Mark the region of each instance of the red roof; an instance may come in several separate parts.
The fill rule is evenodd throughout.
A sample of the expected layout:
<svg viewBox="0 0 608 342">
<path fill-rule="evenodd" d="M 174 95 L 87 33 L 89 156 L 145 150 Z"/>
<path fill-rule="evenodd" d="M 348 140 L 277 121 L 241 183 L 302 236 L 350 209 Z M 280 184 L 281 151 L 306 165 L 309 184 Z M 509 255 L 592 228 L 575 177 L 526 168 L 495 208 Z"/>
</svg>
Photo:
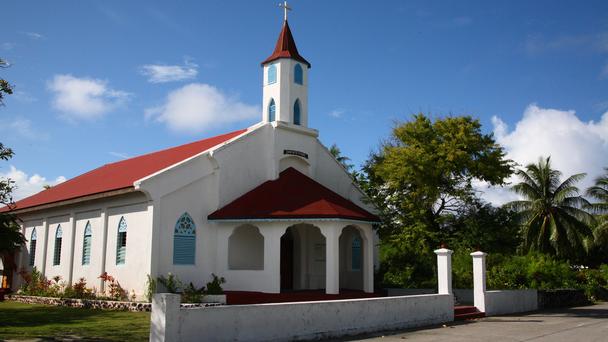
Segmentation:
<svg viewBox="0 0 608 342">
<path fill-rule="evenodd" d="M 299 54 L 297 49 L 296 44 L 291 32 L 287 21 L 284 21 L 283 27 L 281 31 L 274 50 L 271 56 L 270 56 L 265 60 L 261 63 L 263 65 L 275 60 L 282 58 L 289 58 L 294 59 L 301 62 L 305 64 L 310 68 L 311 64 Z"/>
<path fill-rule="evenodd" d="M 211 148 L 243 133 L 247 130 L 245 129 L 167 149 L 105 165 L 31 196 L 16 202 L 15 209 L 23 209 L 100 193 L 132 187 L 134 182 L 138 180 Z M 0 211 L 6 211 L 7 207 L 3 207 Z"/>
<path fill-rule="evenodd" d="M 278 179 L 265 182 L 222 208 L 209 215 L 209 220 L 259 219 L 312 219 L 335 218 L 374 222 L 378 222 L 379 218 L 344 198 L 293 168 L 288 168 L 281 173 Z"/>
</svg>

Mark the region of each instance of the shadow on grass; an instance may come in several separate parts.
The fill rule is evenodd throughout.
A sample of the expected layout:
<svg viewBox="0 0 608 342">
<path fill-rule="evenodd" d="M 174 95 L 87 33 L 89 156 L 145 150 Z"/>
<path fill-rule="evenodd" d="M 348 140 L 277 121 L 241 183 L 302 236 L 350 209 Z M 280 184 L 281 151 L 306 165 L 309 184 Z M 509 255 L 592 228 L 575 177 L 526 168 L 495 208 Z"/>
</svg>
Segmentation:
<svg viewBox="0 0 608 342">
<path fill-rule="evenodd" d="M 1 302 L 0 307 L 0 340 L 15 338 L 19 339 L 28 338 L 35 338 L 47 341 L 83 340 L 88 341 L 140 341 L 147 340 L 149 333 L 149 314 L 120 311 L 99 310 L 41 305 L 32 305 L 13 302 Z"/>
<path fill-rule="evenodd" d="M 8 326 L 17 327 L 32 327 L 50 324 L 66 324 L 75 323 L 88 320 L 94 317 L 100 316 L 107 317 L 109 313 L 98 310 L 80 309 L 60 307 L 38 306 L 30 306 L 32 307 L 14 308 L 3 308 L 0 311 L 0 327 Z"/>
</svg>

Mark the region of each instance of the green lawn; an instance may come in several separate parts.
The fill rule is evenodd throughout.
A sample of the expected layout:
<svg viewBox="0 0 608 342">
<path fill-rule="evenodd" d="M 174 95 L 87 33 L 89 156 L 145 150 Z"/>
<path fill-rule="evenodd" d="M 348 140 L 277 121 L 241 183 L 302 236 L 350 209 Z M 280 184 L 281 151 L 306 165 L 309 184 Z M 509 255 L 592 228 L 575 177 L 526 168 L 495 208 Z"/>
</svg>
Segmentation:
<svg viewBox="0 0 608 342">
<path fill-rule="evenodd" d="M 0 302 L 0 339 L 26 339 L 39 338 L 44 339 L 79 338 L 87 340 L 120 341 L 147 341 L 149 336 L 150 313 L 94 310 L 31 304 L 25 304 L 9 301 Z"/>
</svg>

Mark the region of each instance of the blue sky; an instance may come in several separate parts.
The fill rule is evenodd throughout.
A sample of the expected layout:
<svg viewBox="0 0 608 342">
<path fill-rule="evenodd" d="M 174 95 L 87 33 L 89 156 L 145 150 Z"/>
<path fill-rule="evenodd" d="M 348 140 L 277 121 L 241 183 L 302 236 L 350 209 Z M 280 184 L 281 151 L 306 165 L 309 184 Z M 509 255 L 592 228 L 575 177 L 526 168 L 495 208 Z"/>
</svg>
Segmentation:
<svg viewBox="0 0 608 342">
<path fill-rule="evenodd" d="M 585 171 L 596 175 L 602 164 L 608 166 L 608 114 L 602 122 L 608 105 L 608 1 L 295 1 L 289 21 L 301 54 L 311 62 L 309 89 L 310 126 L 320 131 L 320 138 L 327 146 L 335 142 L 358 166 L 388 133 L 395 120 L 405 120 L 418 111 L 437 116 L 468 114 L 480 118 L 486 132 L 495 132 L 512 157 L 522 164 L 541 154 L 563 154 L 554 158 L 565 173 Z M 283 18 L 276 1 L 234 1 L 64 1 L 42 2 L 24 1 L 5 3 L 1 14 L 3 33 L 0 37 L 0 56 L 12 64 L 0 74 L 15 85 L 16 92 L 0 110 L 0 141 L 16 150 L 16 157 L 0 166 L 0 175 L 16 177 L 24 193 L 63 177 L 70 178 L 106 163 L 244 127 L 259 121 L 261 114 L 261 62 L 272 52 Z M 188 109 L 190 104 L 206 106 L 201 101 L 221 98 L 203 113 Z M 581 137 L 595 137 L 570 149 L 565 144 Z M 571 156 L 590 154 L 596 157 L 571 160 Z M 186 108 L 182 115 L 172 116 L 179 108 Z"/>
</svg>

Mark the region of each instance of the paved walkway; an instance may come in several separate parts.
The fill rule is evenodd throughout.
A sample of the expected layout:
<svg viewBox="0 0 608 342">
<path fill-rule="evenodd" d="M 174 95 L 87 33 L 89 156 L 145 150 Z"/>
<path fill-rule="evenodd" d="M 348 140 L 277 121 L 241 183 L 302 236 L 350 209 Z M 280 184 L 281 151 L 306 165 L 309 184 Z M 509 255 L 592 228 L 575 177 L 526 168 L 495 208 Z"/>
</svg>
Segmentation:
<svg viewBox="0 0 608 342">
<path fill-rule="evenodd" d="M 565 341 L 569 342 L 574 341 L 608 341 L 608 303 L 602 303 L 597 305 L 557 310 L 544 311 L 523 315 L 495 316 L 472 321 L 451 323 L 444 326 L 412 331 L 391 332 L 345 339 L 341 341 L 425 341 L 489 341 L 493 342 L 512 341 L 547 341 L 556 342 Z"/>
</svg>

